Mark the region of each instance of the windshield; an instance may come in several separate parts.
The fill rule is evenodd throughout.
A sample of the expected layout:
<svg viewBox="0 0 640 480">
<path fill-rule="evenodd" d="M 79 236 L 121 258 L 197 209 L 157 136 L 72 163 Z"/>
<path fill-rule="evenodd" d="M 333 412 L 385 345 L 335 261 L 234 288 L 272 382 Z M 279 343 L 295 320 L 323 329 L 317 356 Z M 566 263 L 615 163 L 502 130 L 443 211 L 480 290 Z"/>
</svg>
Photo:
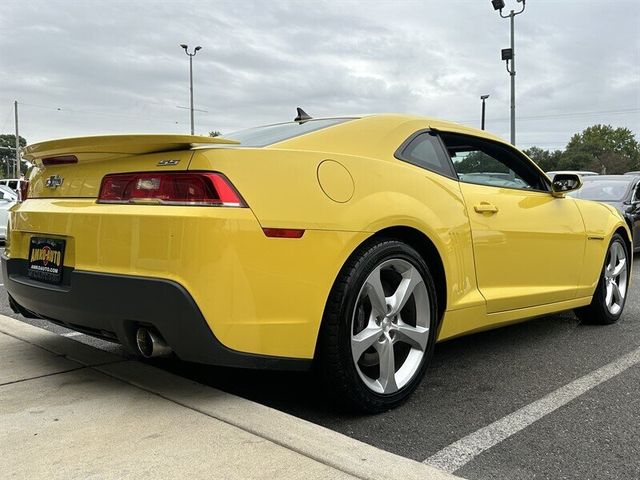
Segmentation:
<svg viewBox="0 0 640 480">
<path fill-rule="evenodd" d="M 302 122 L 290 122 L 279 124 L 257 127 L 226 134 L 223 136 L 226 138 L 239 141 L 242 146 L 255 147 L 260 147 L 269 145 L 299 136 L 308 133 L 352 120 L 352 118 L 334 118 L 330 119 L 311 120 Z"/>
<path fill-rule="evenodd" d="M 591 181 L 585 180 L 582 188 L 569 194 L 574 197 L 584 199 L 599 201 L 621 201 L 625 198 L 631 182 L 628 180 L 595 180 Z"/>
</svg>

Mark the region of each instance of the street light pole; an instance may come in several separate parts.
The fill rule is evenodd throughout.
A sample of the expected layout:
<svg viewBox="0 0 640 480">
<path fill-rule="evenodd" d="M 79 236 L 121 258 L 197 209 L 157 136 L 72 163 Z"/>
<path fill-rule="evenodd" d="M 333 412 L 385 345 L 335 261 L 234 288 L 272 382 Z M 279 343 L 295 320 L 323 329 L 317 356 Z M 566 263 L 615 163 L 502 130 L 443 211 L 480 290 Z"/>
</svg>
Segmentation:
<svg viewBox="0 0 640 480">
<path fill-rule="evenodd" d="M 480 97 L 482 102 L 482 106 L 481 123 L 481 129 L 485 131 L 485 101 L 491 96 L 487 94 L 488 95 L 483 95 Z"/>
<path fill-rule="evenodd" d="M 194 135 L 194 111 L 193 88 L 193 58 L 202 47 L 197 45 L 192 53 L 188 53 L 188 45 L 184 44 L 179 45 L 185 50 L 185 52 L 189 57 L 190 88 L 190 115 L 191 135 Z"/>
<path fill-rule="evenodd" d="M 19 178 L 20 172 L 20 147 L 18 121 L 18 104 L 17 100 L 14 101 L 15 119 L 15 146 L 16 152 L 15 150 L 16 157 L 15 161 L 14 174 L 13 178 Z"/>
<path fill-rule="evenodd" d="M 194 112 L 193 89 L 193 56 L 189 55 L 190 79 L 190 117 L 191 135 L 194 135 Z"/>
<path fill-rule="evenodd" d="M 511 40 L 510 49 L 502 49 L 502 59 L 507 62 L 507 70 L 510 75 L 511 90 L 510 111 L 511 134 L 510 143 L 515 146 L 516 142 L 516 126 L 515 115 L 516 111 L 515 94 L 515 78 L 516 74 L 515 59 L 515 16 L 524 12 L 526 5 L 526 0 L 515 0 L 519 3 L 522 3 L 522 9 L 519 11 L 511 10 L 508 15 L 503 15 L 502 11 L 505 6 L 504 0 L 492 0 L 492 4 L 495 10 L 499 10 L 501 18 L 510 18 L 510 28 Z M 509 62 L 511 60 L 511 67 L 510 69 Z"/>
<path fill-rule="evenodd" d="M 511 89 L 510 110 L 510 125 L 511 137 L 510 142 L 514 147 L 516 144 L 516 127 L 515 116 L 516 112 L 515 95 L 515 80 L 516 76 L 515 57 L 515 21 L 514 23 L 515 15 L 514 10 L 511 10 L 510 16 L 511 48 L 512 52 L 510 76 Z"/>
</svg>

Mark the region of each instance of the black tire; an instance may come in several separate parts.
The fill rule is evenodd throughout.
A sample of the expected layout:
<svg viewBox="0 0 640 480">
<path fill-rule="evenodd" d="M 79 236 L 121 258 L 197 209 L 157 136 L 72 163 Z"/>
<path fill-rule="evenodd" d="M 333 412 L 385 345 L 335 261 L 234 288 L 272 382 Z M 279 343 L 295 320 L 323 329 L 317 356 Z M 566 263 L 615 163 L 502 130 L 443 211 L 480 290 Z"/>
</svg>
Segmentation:
<svg viewBox="0 0 640 480">
<path fill-rule="evenodd" d="M 427 264 L 417 251 L 403 242 L 392 239 L 377 239 L 366 243 L 354 253 L 341 270 L 332 289 L 325 309 L 318 347 L 318 368 L 331 399 L 339 406 L 369 413 L 377 413 L 391 409 L 401 404 L 419 385 L 432 355 L 437 332 L 438 310 L 435 285 Z M 409 263 L 422 277 L 424 288 L 418 287 L 409 297 L 401 312 L 404 317 L 407 308 L 413 308 L 415 318 L 418 319 L 418 301 L 422 306 L 421 323 L 428 324 L 429 332 L 426 347 L 416 354 L 423 352 L 421 362 L 413 357 L 411 369 L 416 369 L 406 384 L 391 394 L 377 393 L 365 384 L 352 355 L 352 337 L 356 315 L 355 311 L 361 290 L 370 273 L 390 262 Z M 392 356 L 396 357 L 397 350 L 405 347 L 391 346 Z M 394 341 L 391 345 L 402 343 L 388 331 Z M 428 296 L 429 311 L 424 310 L 425 300 Z M 373 317 L 374 311 L 372 306 L 369 315 Z M 399 363 L 397 372 L 405 363 Z M 383 368 L 379 357 L 379 368 Z M 404 362 L 409 358 L 408 352 Z"/>
<path fill-rule="evenodd" d="M 626 281 L 625 286 L 628 287 L 630 268 L 630 257 L 628 248 L 626 243 L 621 235 L 617 233 L 613 236 L 607 251 L 604 264 L 591 304 L 587 306 L 576 309 L 575 312 L 582 323 L 587 324 L 608 325 L 616 323 L 622 314 L 628 292 L 625 288 L 625 294 L 623 298 L 618 312 L 612 313 L 608 307 L 606 302 L 607 292 L 607 281 L 606 274 L 607 268 L 613 248 L 621 248 L 626 260 Z"/>
</svg>

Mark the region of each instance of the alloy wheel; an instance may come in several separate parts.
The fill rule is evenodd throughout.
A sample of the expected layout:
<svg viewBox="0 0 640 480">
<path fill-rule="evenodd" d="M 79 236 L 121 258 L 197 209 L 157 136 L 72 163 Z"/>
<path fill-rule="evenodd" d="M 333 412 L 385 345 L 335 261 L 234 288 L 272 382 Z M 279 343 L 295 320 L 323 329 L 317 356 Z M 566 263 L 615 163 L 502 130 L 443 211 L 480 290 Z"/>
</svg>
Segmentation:
<svg viewBox="0 0 640 480">
<path fill-rule="evenodd" d="M 606 307 L 611 314 L 616 315 L 620 312 L 623 307 L 627 289 L 628 269 L 627 262 L 627 257 L 625 249 L 621 243 L 614 241 L 610 246 L 604 273 L 605 291 L 605 301 Z"/>
<path fill-rule="evenodd" d="M 430 330 L 431 306 L 425 282 L 417 268 L 405 259 L 395 258 L 380 263 L 373 269 L 364 282 L 359 292 L 352 317 L 351 334 L 351 352 L 356 369 L 364 384 L 371 390 L 379 394 L 393 394 L 409 383 L 420 369 L 429 342 Z"/>
</svg>

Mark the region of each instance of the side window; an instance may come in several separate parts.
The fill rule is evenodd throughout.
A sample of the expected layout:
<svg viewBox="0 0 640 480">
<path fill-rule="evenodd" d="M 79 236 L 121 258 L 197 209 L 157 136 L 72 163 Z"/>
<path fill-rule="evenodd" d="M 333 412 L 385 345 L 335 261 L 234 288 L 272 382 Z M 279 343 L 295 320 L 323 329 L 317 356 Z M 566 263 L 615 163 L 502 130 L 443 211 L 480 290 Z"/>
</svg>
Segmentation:
<svg viewBox="0 0 640 480">
<path fill-rule="evenodd" d="M 638 183 L 636 187 L 635 195 L 633 201 L 640 201 L 640 183 Z"/>
<path fill-rule="evenodd" d="M 16 190 L 17 188 L 17 182 L 15 181 L 10 181 L 8 185 L 11 189 Z"/>
<path fill-rule="evenodd" d="M 423 132 L 416 135 L 401 146 L 396 154 L 396 157 L 407 162 L 425 169 L 430 170 L 445 176 L 455 178 L 455 174 L 449 161 L 446 156 L 440 143 L 437 137 L 431 133 L 427 132 Z"/>
<path fill-rule="evenodd" d="M 549 191 L 550 187 L 549 183 L 526 158 L 510 148 L 499 143 L 465 135 L 451 134 L 442 134 L 441 137 L 444 142 L 458 177 L 463 182 L 499 187 L 528 190 Z"/>
</svg>

